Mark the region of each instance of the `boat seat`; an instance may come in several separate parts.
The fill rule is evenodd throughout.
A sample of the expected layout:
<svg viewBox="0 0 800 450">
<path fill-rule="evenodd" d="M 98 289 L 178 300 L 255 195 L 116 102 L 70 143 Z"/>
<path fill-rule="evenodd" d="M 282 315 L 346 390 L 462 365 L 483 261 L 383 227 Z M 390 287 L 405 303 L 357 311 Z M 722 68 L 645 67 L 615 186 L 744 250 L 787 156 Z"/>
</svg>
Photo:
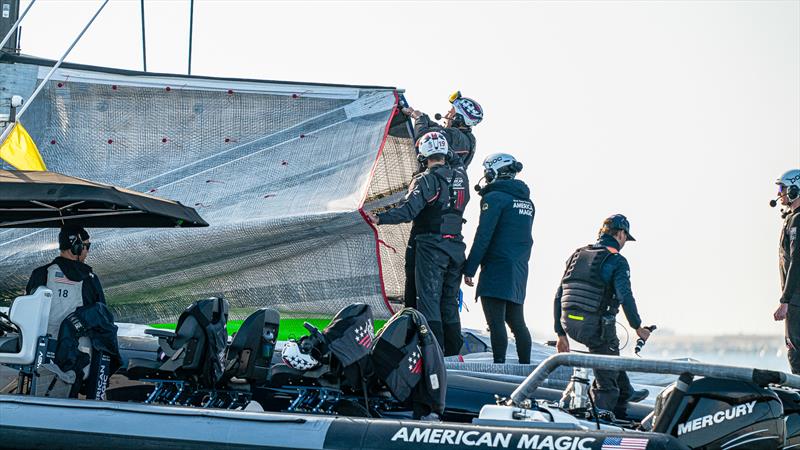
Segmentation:
<svg viewBox="0 0 800 450">
<path fill-rule="evenodd" d="M 39 338 L 47 335 L 48 320 L 53 292 L 45 287 L 39 287 L 30 295 L 17 297 L 13 302 L 9 312 L 9 319 L 17 326 L 20 331 L 17 335 L 11 334 L 0 339 L 0 364 L 9 364 L 25 366 L 33 364 Z"/>
<path fill-rule="evenodd" d="M 233 377 L 244 379 L 251 383 L 266 382 L 277 338 L 280 321 L 280 315 L 278 311 L 267 308 L 261 308 L 250 315 L 244 321 L 227 349 L 224 380 L 229 380 Z"/>
<path fill-rule="evenodd" d="M 221 329 L 224 334 L 228 313 L 228 302 L 221 298 L 210 298 L 197 301 L 185 309 L 179 318 L 175 331 L 149 329 L 144 332 L 159 338 L 159 348 L 156 360 L 150 360 L 133 358 L 128 361 L 127 374 L 129 379 L 155 378 L 170 379 L 198 379 L 207 373 L 209 339 L 217 336 L 210 336 L 209 328 Z"/>
</svg>

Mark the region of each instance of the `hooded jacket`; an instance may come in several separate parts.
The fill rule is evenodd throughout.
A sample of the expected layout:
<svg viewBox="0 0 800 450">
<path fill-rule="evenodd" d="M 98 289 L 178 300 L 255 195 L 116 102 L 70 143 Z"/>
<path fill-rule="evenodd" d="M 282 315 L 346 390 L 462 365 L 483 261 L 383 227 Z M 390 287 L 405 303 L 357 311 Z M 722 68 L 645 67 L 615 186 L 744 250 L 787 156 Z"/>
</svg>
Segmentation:
<svg viewBox="0 0 800 450">
<path fill-rule="evenodd" d="M 535 212 L 535 208 L 530 198 L 530 190 L 523 181 L 512 179 L 499 179 L 485 186 L 479 193 L 482 197 L 479 224 L 464 270 L 464 275 L 473 277 L 480 265 L 481 271 L 476 293 L 477 297 L 493 297 L 521 304 L 525 299 L 530 257 L 533 243 L 532 228 Z"/>
<path fill-rule="evenodd" d="M 781 303 L 788 303 L 793 306 L 800 306 L 800 235 L 800 208 L 795 208 L 786 218 L 781 233 L 779 249 L 779 267 L 782 292 L 780 300 Z"/>
</svg>

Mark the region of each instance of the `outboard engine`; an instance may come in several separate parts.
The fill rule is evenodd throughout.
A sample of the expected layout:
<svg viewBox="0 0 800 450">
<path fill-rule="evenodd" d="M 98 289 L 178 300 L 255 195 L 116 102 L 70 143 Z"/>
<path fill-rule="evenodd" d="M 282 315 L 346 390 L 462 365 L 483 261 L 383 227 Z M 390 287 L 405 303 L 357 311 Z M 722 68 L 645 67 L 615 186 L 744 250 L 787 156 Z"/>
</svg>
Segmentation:
<svg viewBox="0 0 800 450">
<path fill-rule="evenodd" d="M 681 380 L 661 392 L 657 398 L 653 418 L 653 430 L 674 435 L 691 449 L 746 449 L 751 450 L 783 448 L 786 427 L 783 416 L 783 406 L 777 394 L 771 390 L 749 382 L 712 378 L 702 378 L 691 383 L 691 377 L 687 380 L 682 376 Z"/>
<path fill-rule="evenodd" d="M 800 393 L 795 389 L 780 387 L 774 387 L 770 389 L 777 394 L 783 405 L 783 411 L 786 428 L 785 436 L 786 440 L 784 448 L 796 448 L 800 447 Z"/>
</svg>

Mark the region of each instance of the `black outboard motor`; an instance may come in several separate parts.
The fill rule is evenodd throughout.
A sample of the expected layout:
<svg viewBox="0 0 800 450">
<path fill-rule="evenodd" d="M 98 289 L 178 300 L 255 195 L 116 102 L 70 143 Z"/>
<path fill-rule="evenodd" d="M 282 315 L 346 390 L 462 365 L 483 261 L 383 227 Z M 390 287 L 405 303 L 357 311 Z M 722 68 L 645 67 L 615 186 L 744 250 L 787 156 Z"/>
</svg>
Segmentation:
<svg viewBox="0 0 800 450">
<path fill-rule="evenodd" d="M 777 394 L 783 405 L 783 412 L 786 425 L 786 440 L 784 448 L 788 449 L 800 447 L 800 393 L 795 389 L 780 387 L 772 387 L 771 390 Z"/>
<path fill-rule="evenodd" d="M 410 398 L 413 404 L 414 418 L 421 418 L 432 413 L 440 415 L 444 412 L 445 396 L 447 388 L 446 373 L 442 350 L 432 333 L 424 316 L 413 308 L 405 308 L 393 316 L 385 325 L 377 337 L 372 352 L 372 361 L 377 378 L 384 383 L 395 398 L 402 402 Z"/>
<path fill-rule="evenodd" d="M 654 430 L 674 435 L 683 443 L 693 449 L 746 449 L 751 450 L 783 448 L 786 425 L 783 416 L 783 406 L 777 394 L 771 390 L 749 382 L 713 378 L 707 377 L 693 382 L 687 389 L 685 380 L 678 381 L 685 384 L 680 389 L 675 385 L 668 387 L 657 397 L 654 414 Z M 671 396 L 683 396 L 676 403 Z"/>
</svg>

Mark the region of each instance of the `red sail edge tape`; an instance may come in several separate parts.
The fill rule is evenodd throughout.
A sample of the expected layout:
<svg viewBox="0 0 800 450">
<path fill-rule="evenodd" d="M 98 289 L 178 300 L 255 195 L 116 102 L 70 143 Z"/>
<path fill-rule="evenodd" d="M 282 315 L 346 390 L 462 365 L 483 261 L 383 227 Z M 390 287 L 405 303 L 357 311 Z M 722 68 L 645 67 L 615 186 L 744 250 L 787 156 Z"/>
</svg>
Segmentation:
<svg viewBox="0 0 800 450">
<path fill-rule="evenodd" d="M 367 187 L 361 200 L 358 211 L 364 220 L 370 227 L 373 231 L 375 239 L 375 248 L 378 267 L 381 292 L 386 306 L 390 314 L 394 316 L 395 312 L 390 303 L 386 293 L 382 263 L 380 252 L 380 240 L 377 228 L 369 219 L 363 208 L 364 203 L 368 194 L 369 186 L 373 180 L 376 168 L 383 151 L 385 144 L 387 140 L 391 124 L 397 112 L 397 108 L 399 101 L 399 97 L 396 91 L 394 91 L 395 102 L 394 107 L 385 127 L 384 134 L 369 176 Z"/>
<path fill-rule="evenodd" d="M 392 250 L 392 252 L 396 254 L 397 252 L 396 248 L 395 248 L 381 239 L 378 239 L 378 243 L 381 244 L 391 250 Z"/>
</svg>

